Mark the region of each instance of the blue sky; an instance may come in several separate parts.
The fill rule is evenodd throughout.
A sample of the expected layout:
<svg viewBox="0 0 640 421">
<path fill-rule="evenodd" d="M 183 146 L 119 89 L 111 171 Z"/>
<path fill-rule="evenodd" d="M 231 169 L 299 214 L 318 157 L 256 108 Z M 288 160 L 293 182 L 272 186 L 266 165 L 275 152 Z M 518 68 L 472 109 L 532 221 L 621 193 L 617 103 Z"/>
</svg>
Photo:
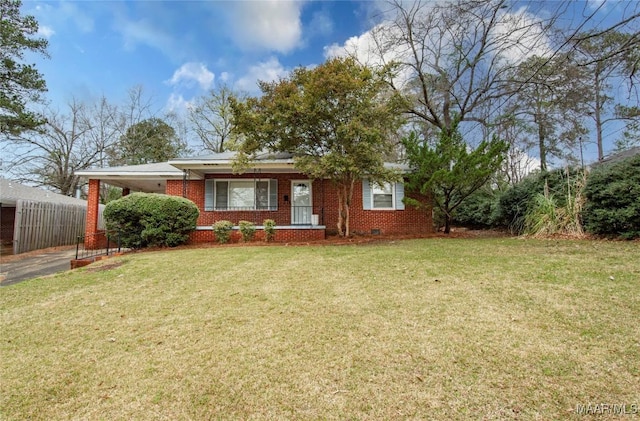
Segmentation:
<svg viewBox="0 0 640 421">
<path fill-rule="evenodd" d="M 365 35 L 385 3 L 381 1 L 117 1 L 43 1 L 23 0 L 22 13 L 35 16 L 40 26 L 40 35 L 49 39 L 49 59 L 33 58 L 38 69 L 43 73 L 48 86 L 48 99 L 61 106 L 72 98 L 91 101 L 103 95 L 113 104 L 123 103 L 128 89 L 141 84 L 146 94 L 152 96 L 157 113 L 184 110 L 186 103 L 222 82 L 238 90 L 258 95 L 256 80 L 275 80 L 297 66 L 313 66 L 323 62 L 330 51 L 335 51 L 346 44 L 356 45 L 366 39 Z M 513 3 L 518 7 L 540 15 L 570 3 L 560 23 L 575 28 L 588 14 L 598 11 L 587 27 L 603 27 L 630 13 L 629 7 L 633 2 L 606 2 L 593 0 L 573 3 L 525 1 Z"/>
<path fill-rule="evenodd" d="M 62 102 L 71 98 L 89 99 L 102 95 L 115 102 L 131 87 L 142 84 L 160 106 L 171 108 L 204 93 L 218 83 L 224 82 L 240 90 L 257 93 L 257 79 L 275 79 L 294 67 L 318 64 L 325 60 L 325 47 L 342 43 L 351 36 L 359 35 L 368 29 L 368 16 L 376 9 L 373 2 L 342 2 L 194 1 L 138 1 L 134 2 L 102 1 L 49 2 L 25 1 L 22 12 L 36 16 L 40 26 L 40 34 L 49 40 L 50 60 L 37 59 L 37 67 L 44 74 L 49 90 L 49 98 L 55 102 Z"/>
</svg>

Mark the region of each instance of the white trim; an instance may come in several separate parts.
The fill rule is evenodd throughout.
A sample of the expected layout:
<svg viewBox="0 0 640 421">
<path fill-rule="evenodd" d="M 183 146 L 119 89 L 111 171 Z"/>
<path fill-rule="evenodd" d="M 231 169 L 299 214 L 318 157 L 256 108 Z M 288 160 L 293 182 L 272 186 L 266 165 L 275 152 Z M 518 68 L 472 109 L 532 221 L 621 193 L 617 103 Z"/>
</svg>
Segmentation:
<svg viewBox="0 0 640 421">
<path fill-rule="evenodd" d="M 308 179 L 305 180 L 302 179 L 298 180 L 291 180 L 290 198 L 291 216 L 291 223 L 293 224 L 295 223 L 294 218 L 294 212 L 295 208 L 294 201 L 294 185 L 297 183 L 304 183 L 308 185 L 309 189 L 309 204 L 310 210 L 308 223 L 306 222 L 300 222 L 300 225 L 311 225 L 311 220 L 313 212 L 313 201 L 312 184 L 312 180 Z"/>
<path fill-rule="evenodd" d="M 277 211 L 277 196 L 275 204 L 270 203 L 271 195 L 271 178 L 209 178 L 205 180 L 207 181 L 211 180 L 212 186 L 212 211 L 218 212 L 259 211 Z M 230 190 L 232 182 L 253 182 L 254 196 L 254 200 L 253 209 L 240 209 L 229 207 Z M 267 208 L 258 209 L 257 207 L 255 193 L 257 182 L 267 182 Z M 227 182 L 227 209 L 220 209 L 216 208 L 217 188 L 217 182 Z"/>
<path fill-rule="evenodd" d="M 391 182 L 383 183 L 389 185 L 391 191 L 392 199 L 391 203 L 393 203 L 391 207 L 380 208 L 374 206 L 374 197 L 375 195 L 374 190 L 376 185 L 380 186 L 380 184 L 374 182 L 370 182 L 371 200 L 371 210 L 381 211 L 388 210 L 396 210 L 396 189 L 395 184 L 397 183 Z"/>
</svg>

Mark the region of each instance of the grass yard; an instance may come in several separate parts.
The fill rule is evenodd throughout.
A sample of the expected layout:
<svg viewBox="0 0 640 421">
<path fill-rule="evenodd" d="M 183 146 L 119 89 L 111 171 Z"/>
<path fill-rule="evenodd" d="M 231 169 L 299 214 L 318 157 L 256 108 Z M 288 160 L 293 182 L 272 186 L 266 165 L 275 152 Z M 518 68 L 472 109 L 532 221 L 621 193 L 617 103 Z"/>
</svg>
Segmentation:
<svg viewBox="0 0 640 421">
<path fill-rule="evenodd" d="M 221 247 L 129 254 L 77 270 L 0 289 L 0 420 L 124 419 L 128 420 L 275 419 L 498 419 L 538 420 L 583 419 L 578 406 L 601 419 L 640 417 L 640 243 L 501 239 L 446 239 L 436 238 L 362 245 L 289 247 Z"/>
</svg>

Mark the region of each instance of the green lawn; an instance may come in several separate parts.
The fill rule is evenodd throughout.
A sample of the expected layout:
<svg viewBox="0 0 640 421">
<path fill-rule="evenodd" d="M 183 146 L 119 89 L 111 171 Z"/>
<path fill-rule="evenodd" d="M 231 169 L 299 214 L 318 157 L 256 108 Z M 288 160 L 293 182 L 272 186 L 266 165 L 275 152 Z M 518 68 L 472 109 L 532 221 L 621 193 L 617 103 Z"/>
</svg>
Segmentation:
<svg viewBox="0 0 640 421">
<path fill-rule="evenodd" d="M 424 239 L 352 246 L 264 247 L 220 247 L 128 254 L 73 271 L 0 289 L 0 420 L 43 419 L 168 420 L 235 419 L 584 419 L 576 411 L 577 405 L 610 405 L 640 415 L 640 243 L 548 240 L 496 239 Z M 616 418 L 611 410 L 603 418 Z"/>
</svg>

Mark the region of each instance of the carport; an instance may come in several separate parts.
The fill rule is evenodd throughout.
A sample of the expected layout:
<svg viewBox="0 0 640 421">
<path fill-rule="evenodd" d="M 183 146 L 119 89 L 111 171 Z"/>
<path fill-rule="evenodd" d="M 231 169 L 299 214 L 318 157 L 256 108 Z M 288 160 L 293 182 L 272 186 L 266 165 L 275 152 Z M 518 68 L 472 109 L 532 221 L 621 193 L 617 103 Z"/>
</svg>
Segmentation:
<svg viewBox="0 0 640 421">
<path fill-rule="evenodd" d="M 105 241 L 104 232 L 98 225 L 100 188 L 103 183 L 123 189 L 123 196 L 132 192 L 165 193 L 167 180 L 182 180 L 185 173 L 166 162 L 158 163 L 126 166 L 84 170 L 76 172 L 76 175 L 88 178 L 89 182 L 88 195 L 88 209 L 86 219 L 85 237 L 84 244 L 85 249 L 97 248 Z"/>
</svg>

